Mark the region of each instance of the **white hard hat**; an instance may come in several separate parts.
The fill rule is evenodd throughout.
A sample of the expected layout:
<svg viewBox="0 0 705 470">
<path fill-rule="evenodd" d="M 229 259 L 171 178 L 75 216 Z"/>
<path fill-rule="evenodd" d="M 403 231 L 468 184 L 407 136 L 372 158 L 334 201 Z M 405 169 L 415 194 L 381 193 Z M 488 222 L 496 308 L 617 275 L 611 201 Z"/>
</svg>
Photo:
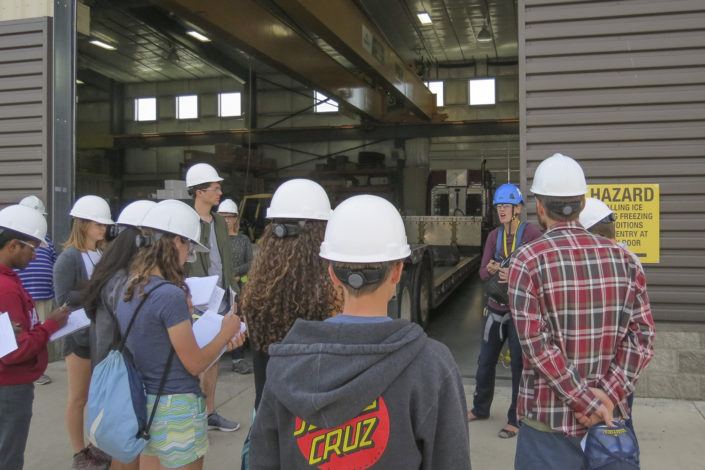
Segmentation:
<svg viewBox="0 0 705 470">
<path fill-rule="evenodd" d="M 557 153 L 540 163 L 535 172 L 533 182 L 530 191 L 534 194 L 548 196 L 564 197 L 585 195 L 587 192 L 587 186 L 583 169 L 577 161 L 570 157 L 559 153 Z"/>
<path fill-rule="evenodd" d="M 327 225 L 324 240 L 321 245 L 320 252 L 321 257 L 328 260 L 349 263 L 372 263 L 399 260 L 409 257 L 410 249 L 407 240 L 404 224 L 400 215 L 393 205 L 381 197 L 370 195 L 358 195 L 350 198 L 342 202 L 333 212 Z"/>
<path fill-rule="evenodd" d="M 614 213 L 609 206 L 600 200 L 595 198 L 588 197 L 585 201 L 585 205 L 579 216 L 579 221 L 584 228 L 589 229 L 602 220 Z"/>
<path fill-rule="evenodd" d="M 6 207 L 0 211 L 0 228 L 4 228 L 9 229 L 36 239 L 40 242 L 40 246 L 44 247 L 48 246 L 45 240 L 47 229 L 47 224 L 43 215 L 35 209 L 18 204 Z"/>
<path fill-rule="evenodd" d="M 292 179 L 281 184 L 275 192 L 270 202 L 270 206 L 267 210 L 266 218 L 299 219 L 328 220 L 331 215 L 330 201 L 326 192 L 318 183 L 307 179 Z"/>
<path fill-rule="evenodd" d="M 180 201 L 172 199 L 167 199 L 156 204 L 147 212 L 141 224 L 142 227 L 154 229 L 162 232 L 166 232 L 186 238 L 196 243 L 196 251 L 205 252 L 209 252 L 208 248 L 200 243 L 201 228 L 200 217 L 196 211 L 188 205 Z"/>
<path fill-rule="evenodd" d="M 231 199 L 224 199 L 219 205 L 217 211 L 219 213 L 229 213 L 238 214 L 238 209 L 236 203 Z"/>
<path fill-rule="evenodd" d="M 127 205 L 120 213 L 117 219 L 116 223 L 120 225 L 127 225 L 137 227 L 141 226 L 143 220 L 148 211 L 157 204 L 156 202 L 147 200 L 138 200 Z"/>
<path fill-rule="evenodd" d="M 111 218 L 111 212 L 108 203 L 101 197 L 93 195 L 87 195 L 76 200 L 69 214 L 70 215 L 75 218 L 79 218 L 93 221 L 101 224 L 110 225 L 114 224 L 114 222 Z"/>
<path fill-rule="evenodd" d="M 186 173 L 186 186 L 190 188 L 191 187 L 206 183 L 220 182 L 224 180 L 218 174 L 215 168 L 206 163 L 198 163 L 191 166 Z"/>
<path fill-rule="evenodd" d="M 32 208 L 37 211 L 43 215 L 47 215 L 44 203 L 42 201 L 40 198 L 34 195 L 29 195 L 20 200 L 19 205 Z"/>
</svg>

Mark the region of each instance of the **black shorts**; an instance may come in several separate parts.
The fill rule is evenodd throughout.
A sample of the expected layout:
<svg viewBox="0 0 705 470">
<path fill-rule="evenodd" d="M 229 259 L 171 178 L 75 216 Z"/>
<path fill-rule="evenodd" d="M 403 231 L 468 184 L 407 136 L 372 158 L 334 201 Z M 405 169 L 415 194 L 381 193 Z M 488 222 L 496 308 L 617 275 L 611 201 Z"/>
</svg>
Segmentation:
<svg viewBox="0 0 705 470">
<path fill-rule="evenodd" d="M 84 328 L 63 338 L 63 347 L 62 351 L 64 356 L 67 356 L 72 353 L 83 359 L 90 359 L 90 348 L 88 338 L 88 328 Z"/>
</svg>

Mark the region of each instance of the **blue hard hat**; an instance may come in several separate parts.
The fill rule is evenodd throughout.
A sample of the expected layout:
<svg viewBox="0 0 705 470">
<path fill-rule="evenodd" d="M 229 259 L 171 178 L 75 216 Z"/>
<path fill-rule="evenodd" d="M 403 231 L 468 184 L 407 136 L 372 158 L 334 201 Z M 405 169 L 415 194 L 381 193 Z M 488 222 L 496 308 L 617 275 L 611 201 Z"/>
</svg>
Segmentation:
<svg viewBox="0 0 705 470">
<path fill-rule="evenodd" d="M 497 188 L 494 194 L 493 205 L 502 204 L 509 204 L 516 205 L 525 202 L 521 193 L 518 187 L 512 184 L 504 184 Z"/>
</svg>

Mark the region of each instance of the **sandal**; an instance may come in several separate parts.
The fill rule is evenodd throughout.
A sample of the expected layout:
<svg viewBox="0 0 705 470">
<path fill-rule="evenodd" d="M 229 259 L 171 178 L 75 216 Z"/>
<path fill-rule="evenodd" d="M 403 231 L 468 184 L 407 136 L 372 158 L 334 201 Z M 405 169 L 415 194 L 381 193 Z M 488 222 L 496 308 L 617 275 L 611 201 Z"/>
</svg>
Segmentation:
<svg viewBox="0 0 705 470">
<path fill-rule="evenodd" d="M 468 411 L 467 416 L 467 422 L 471 422 L 477 420 L 485 420 L 489 418 L 487 417 L 479 417 L 475 415 L 470 411 Z"/>
<path fill-rule="evenodd" d="M 503 429 L 499 431 L 498 436 L 498 437 L 503 439 L 507 439 L 515 437 L 518 433 L 518 431 L 515 431 L 507 429 Z"/>
</svg>

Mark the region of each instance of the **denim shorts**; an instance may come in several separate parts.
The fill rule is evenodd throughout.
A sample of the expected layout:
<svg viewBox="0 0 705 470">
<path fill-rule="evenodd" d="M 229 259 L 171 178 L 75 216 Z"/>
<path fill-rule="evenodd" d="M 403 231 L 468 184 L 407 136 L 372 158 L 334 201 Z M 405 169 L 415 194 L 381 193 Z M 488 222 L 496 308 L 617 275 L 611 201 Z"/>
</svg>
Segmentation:
<svg viewBox="0 0 705 470">
<path fill-rule="evenodd" d="M 197 460 L 205 455 L 209 449 L 207 417 L 205 399 L 193 393 L 161 396 L 155 417 L 149 432 L 151 437 L 142 454 L 158 457 L 162 466 L 169 468 L 175 468 L 186 465 Z M 150 415 L 157 395 L 147 394 L 147 418 Z"/>
</svg>

